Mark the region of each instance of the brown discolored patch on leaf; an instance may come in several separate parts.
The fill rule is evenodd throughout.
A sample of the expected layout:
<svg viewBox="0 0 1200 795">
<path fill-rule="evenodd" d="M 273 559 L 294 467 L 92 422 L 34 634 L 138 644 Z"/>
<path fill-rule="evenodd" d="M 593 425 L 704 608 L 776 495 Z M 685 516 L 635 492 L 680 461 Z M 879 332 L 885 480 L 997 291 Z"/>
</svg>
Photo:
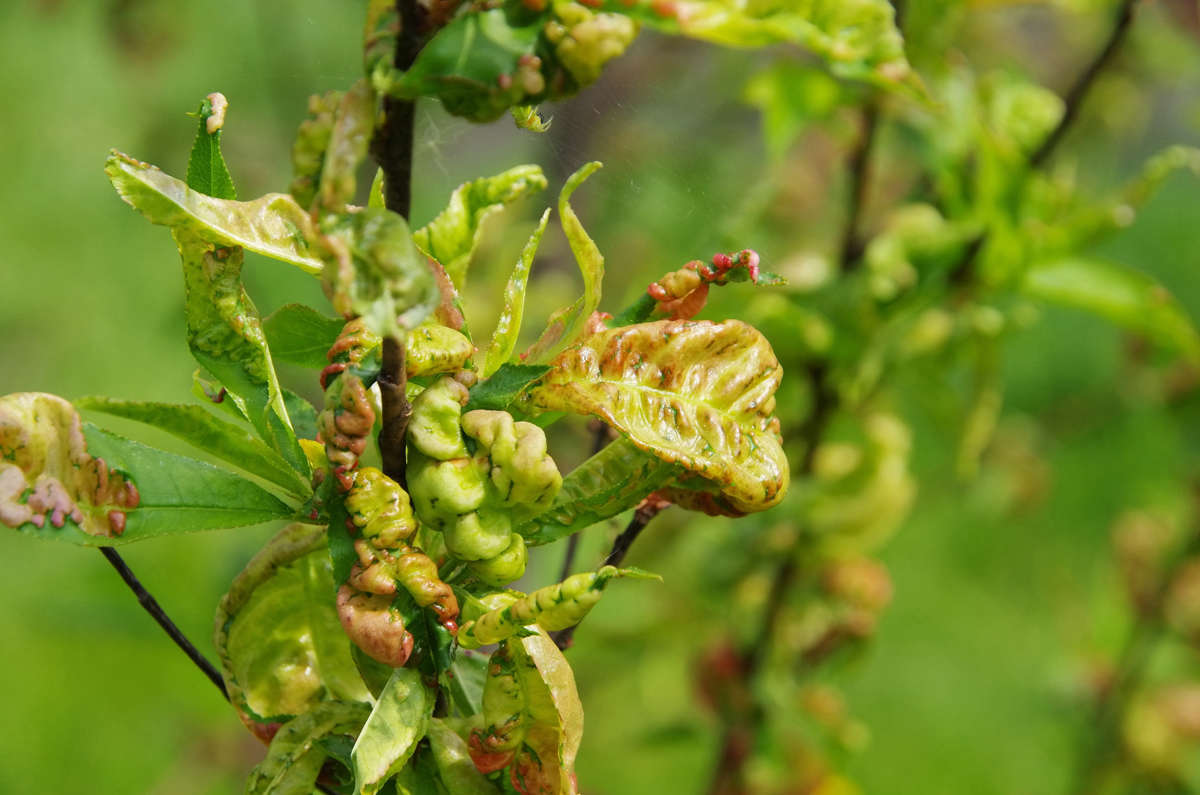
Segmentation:
<svg viewBox="0 0 1200 795">
<path fill-rule="evenodd" d="M 778 420 L 772 416 L 782 369 L 766 339 L 752 327 L 738 321 L 721 322 L 666 320 L 611 329 L 592 335 L 553 359 L 551 372 L 528 394 L 534 408 L 595 415 L 625 434 L 634 445 L 666 462 L 682 466 L 690 474 L 664 495 L 678 504 L 715 513 L 750 513 L 771 507 L 783 500 L 789 480 L 788 464 L 782 449 Z M 685 491 L 707 492 L 711 497 L 689 496 Z"/>
<path fill-rule="evenodd" d="M 47 522 L 60 529 L 69 518 L 88 535 L 118 537 L 125 529 L 125 511 L 136 508 L 140 499 L 136 486 L 125 474 L 111 469 L 105 461 L 88 453 L 79 415 L 70 403 L 56 396 L 43 393 L 19 393 L 0 398 L 0 521 L 13 529 L 29 523 L 41 529 Z"/>
</svg>

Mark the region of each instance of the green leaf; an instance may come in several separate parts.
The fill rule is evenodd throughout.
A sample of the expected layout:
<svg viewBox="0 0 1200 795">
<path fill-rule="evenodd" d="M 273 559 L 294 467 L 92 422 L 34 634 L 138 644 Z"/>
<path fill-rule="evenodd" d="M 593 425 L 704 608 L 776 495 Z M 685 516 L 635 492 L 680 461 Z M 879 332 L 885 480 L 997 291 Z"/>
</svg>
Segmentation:
<svg viewBox="0 0 1200 795">
<path fill-rule="evenodd" d="M 1165 288 L 1146 274 L 1132 269 L 1098 260 L 1075 257 L 1049 261 L 1031 266 L 1021 287 L 1024 293 L 1038 299 L 1091 312 L 1132 331 L 1143 334 L 1155 342 L 1193 358 L 1200 356 L 1200 337 L 1192 320 L 1184 309 Z"/>
<path fill-rule="evenodd" d="M 546 328 L 527 353 L 526 359 L 530 364 L 543 363 L 566 345 L 571 344 L 583 331 L 588 320 L 599 305 L 604 272 L 604 258 L 582 225 L 569 203 L 570 196 L 591 174 L 602 167 L 601 163 L 594 161 L 586 164 L 569 177 L 560 193 L 558 207 L 563 229 L 581 273 L 584 285 L 584 295 L 572 304 L 553 313 L 549 319 Z"/>
<path fill-rule="evenodd" d="M 768 509 L 783 499 L 788 485 L 788 465 L 782 449 L 777 420 L 772 417 L 782 369 L 764 336 L 739 320 L 721 323 L 667 320 L 602 331 L 590 336 L 552 361 L 553 370 L 527 394 L 529 402 L 535 408 L 595 415 L 626 434 L 637 447 L 702 479 L 716 495 L 707 505 L 699 494 L 694 503 L 672 496 L 675 501 L 713 513 L 745 513 Z"/>
<path fill-rule="evenodd" d="M 423 683 L 421 674 L 413 668 L 397 668 L 385 687 L 361 732 L 352 750 L 355 778 L 355 795 L 373 795 L 394 775 L 403 767 L 425 734 L 434 703 L 434 699 Z"/>
<path fill-rule="evenodd" d="M 249 720 L 267 724 L 305 713 L 329 699 L 345 701 L 368 701 L 370 697 L 352 658 L 350 642 L 342 628 L 334 604 L 335 586 L 323 527 L 295 523 L 283 529 L 248 563 L 219 604 L 215 625 L 215 643 L 232 704 Z"/>
<path fill-rule="evenodd" d="M 289 517 L 293 510 L 250 480 L 202 462 L 154 449 L 82 423 L 71 404 L 55 396 L 39 393 L 20 393 L 0 398 L 0 521 L 21 532 L 90 546 L 123 544 L 159 535 L 236 527 Z"/>
<path fill-rule="evenodd" d="M 206 97 L 199 110 L 199 127 L 191 152 L 186 177 L 187 186 L 198 192 L 215 198 L 231 200 L 236 199 L 236 190 L 220 149 L 220 135 L 227 107 L 227 100 L 222 94 L 214 93 Z"/>
<path fill-rule="evenodd" d="M 186 306 L 188 343 L 194 358 L 232 393 L 241 399 L 239 406 L 262 439 L 288 462 L 290 466 L 307 477 L 309 466 L 295 436 L 274 368 L 266 338 L 256 309 L 243 288 L 240 277 L 243 257 L 241 249 L 215 248 L 192 234 L 176 229 L 175 238 L 182 261 L 187 295 Z"/>
<path fill-rule="evenodd" d="M 124 400 L 101 397 L 86 397 L 74 402 L 78 409 L 90 410 L 138 421 L 158 428 L 219 459 L 285 488 L 293 494 L 303 499 L 307 498 L 312 492 L 308 479 L 296 471 L 274 451 L 240 427 L 217 418 L 200 406 Z"/>
<path fill-rule="evenodd" d="M 893 6 L 886 0 L 687 0 L 663 3 L 652 0 L 600 0 L 591 6 L 598 10 L 626 14 L 661 32 L 694 38 L 730 47 L 765 47 L 778 44 L 798 45 L 823 58 L 837 75 L 889 87 L 902 87 L 914 92 L 920 83 L 906 61 L 902 36 L 895 24 Z"/>
<path fill-rule="evenodd" d="M 367 148 L 374 130 L 376 101 L 374 93 L 366 79 L 361 79 L 342 95 L 335 113 L 328 143 L 325 152 L 316 197 L 316 204 L 325 211 L 341 212 L 354 198 L 356 190 L 356 172 L 367 153 Z"/>
<path fill-rule="evenodd" d="M 342 319 L 329 317 L 308 306 L 294 303 L 282 307 L 264 319 L 262 325 L 273 359 L 309 368 L 322 369 L 329 364 L 327 353 L 340 334 L 346 322 Z"/>
<path fill-rule="evenodd" d="M 529 386 L 537 381 L 550 371 L 550 367 L 546 365 L 505 364 L 488 379 L 479 382 L 469 390 L 468 403 L 463 407 L 464 412 L 477 409 L 506 410 Z"/>
<path fill-rule="evenodd" d="M 532 545 L 551 543 L 635 507 L 649 494 L 669 484 L 681 469 L 641 450 L 626 438 L 619 438 L 564 477 L 562 488 L 549 510 L 515 528 Z"/>
<path fill-rule="evenodd" d="M 311 274 L 320 274 L 325 266 L 317 247 L 318 234 L 310 215 L 287 194 L 268 194 L 251 202 L 240 202 L 210 197 L 191 189 L 185 184 L 150 165 L 113 150 L 106 161 L 105 171 L 121 198 L 140 212 L 153 223 L 185 231 L 214 246 L 239 247 L 295 266 Z"/>
<path fill-rule="evenodd" d="M 202 367 L 196 369 L 193 374 L 192 394 L 206 407 L 237 420 L 249 422 L 244 407 L 244 401 L 236 395 L 232 395 L 209 373 Z"/>
<path fill-rule="evenodd" d="M 439 718 L 432 718 L 429 723 L 428 736 L 433 757 L 442 781 L 452 795 L 499 795 L 499 790 L 481 774 L 470 757 L 469 750 L 466 742 Z"/>
<path fill-rule="evenodd" d="M 322 220 L 323 243 L 330 252 L 331 260 L 323 276 L 325 287 L 336 312 L 346 317 L 361 316 L 369 331 L 380 337 L 401 336 L 424 321 L 438 304 L 439 294 L 429 265 L 416 249 L 407 223 L 403 217 L 391 211 L 377 208 L 366 208 L 342 214 L 327 214 Z"/>
<path fill-rule="evenodd" d="M 325 743 L 338 736 L 355 737 L 370 711 L 365 704 L 330 701 L 317 705 L 310 711 L 296 717 L 282 726 L 271 741 L 267 756 L 252 772 L 247 782 L 246 791 L 247 795 L 311 795 L 327 755 Z"/>
<path fill-rule="evenodd" d="M 413 234 L 413 240 L 422 253 L 438 261 L 460 291 L 464 286 L 470 260 L 481 239 L 483 222 L 505 206 L 546 187 L 547 181 L 540 167 L 533 165 L 520 165 L 494 176 L 482 178 L 462 184 L 454 191 L 446 208 L 428 224 Z"/>
<path fill-rule="evenodd" d="M 539 246 L 551 212 L 549 207 L 543 214 L 535 230 L 528 240 L 505 287 L 503 307 L 487 351 L 482 373 L 485 378 L 490 376 L 511 359 L 515 350 L 521 328 L 528 280 L 534 257 Z"/>
<path fill-rule="evenodd" d="M 317 439 L 317 411 L 309 401 L 291 390 L 283 387 L 282 392 L 284 401 L 296 435 L 300 439 Z"/>
</svg>

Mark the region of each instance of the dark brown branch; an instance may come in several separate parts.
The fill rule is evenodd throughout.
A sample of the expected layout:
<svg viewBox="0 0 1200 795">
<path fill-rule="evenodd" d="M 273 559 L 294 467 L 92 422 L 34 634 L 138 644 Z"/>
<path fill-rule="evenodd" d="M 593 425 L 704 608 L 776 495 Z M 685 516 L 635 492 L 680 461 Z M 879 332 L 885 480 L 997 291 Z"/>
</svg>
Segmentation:
<svg viewBox="0 0 1200 795">
<path fill-rule="evenodd" d="M 871 174 L 870 162 L 879 121 L 879 111 L 877 100 L 871 99 L 863 110 L 860 135 L 849 155 L 848 166 L 850 186 L 840 254 L 840 262 L 844 270 L 851 270 L 858 266 L 865 249 L 865 243 L 861 234 L 861 218 L 869 189 Z"/>
<path fill-rule="evenodd" d="M 381 397 L 381 428 L 378 439 L 384 474 L 406 488 L 406 460 L 404 439 L 412 408 L 405 395 L 406 383 L 405 344 L 396 338 L 390 336 L 383 339 L 381 367 L 378 380 Z"/>
<path fill-rule="evenodd" d="M 1041 167 L 1052 154 L 1069 128 L 1075 120 L 1085 99 L 1098 77 L 1109 64 L 1126 38 L 1131 28 L 1138 0 L 1122 0 L 1114 25 L 1104 46 L 1094 59 L 1083 71 L 1064 97 L 1064 113 L 1058 124 L 1047 137 L 1036 152 L 1030 157 L 1030 164 L 1034 167 Z"/>
<path fill-rule="evenodd" d="M 100 551 L 134 594 L 142 607 L 159 625 L 171 639 L 218 689 L 226 700 L 229 698 L 222 675 L 213 665 L 188 639 L 169 617 L 158 602 L 144 587 L 116 550 L 110 547 L 101 547 Z"/>
</svg>

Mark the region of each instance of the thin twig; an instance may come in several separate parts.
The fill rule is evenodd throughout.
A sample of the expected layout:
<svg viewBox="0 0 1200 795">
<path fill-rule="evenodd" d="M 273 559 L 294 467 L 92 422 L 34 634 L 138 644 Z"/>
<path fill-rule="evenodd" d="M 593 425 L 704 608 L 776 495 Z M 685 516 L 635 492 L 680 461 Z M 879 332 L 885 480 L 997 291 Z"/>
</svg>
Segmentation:
<svg viewBox="0 0 1200 795">
<path fill-rule="evenodd" d="M 1030 164 L 1035 167 L 1040 167 L 1052 154 L 1064 135 L 1076 118 L 1087 95 L 1097 79 L 1113 58 L 1131 29 L 1135 11 L 1138 0 L 1122 0 L 1114 25 L 1104 46 L 1094 59 L 1084 70 L 1064 98 L 1064 113 L 1056 127 L 1047 137 L 1036 152 L 1030 158 Z"/>
<path fill-rule="evenodd" d="M 134 594 L 142 607 L 159 625 L 173 641 L 219 690 L 225 699 L 229 698 L 222 675 L 213 665 L 188 639 L 166 613 L 158 602 L 144 587 L 116 550 L 110 547 L 101 547 L 100 551 Z"/>
<path fill-rule="evenodd" d="M 852 270 L 858 266 L 865 249 L 865 245 L 860 229 L 862 216 L 870 184 L 871 170 L 870 163 L 879 121 L 878 99 L 872 98 L 863 110 L 860 135 L 848 158 L 848 166 L 850 186 L 840 254 L 840 261 L 844 270 Z"/>
<path fill-rule="evenodd" d="M 653 518 L 672 503 L 657 498 L 652 495 L 644 501 L 635 511 L 633 516 L 627 526 L 615 540 L 612 548 L 602 565 L 608 566 L 620 566 L 633 543 Z M 572 645 L 577 625 L 550 633 L 558 648 L 564 650 Z"/>
</svg>

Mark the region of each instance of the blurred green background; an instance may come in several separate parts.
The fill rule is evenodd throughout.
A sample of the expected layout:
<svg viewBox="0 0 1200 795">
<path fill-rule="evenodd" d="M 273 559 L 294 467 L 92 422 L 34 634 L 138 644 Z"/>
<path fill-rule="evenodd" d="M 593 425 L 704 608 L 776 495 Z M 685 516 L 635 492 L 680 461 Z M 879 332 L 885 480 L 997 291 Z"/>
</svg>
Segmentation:
<svg viewBox="0 0 1200 795">
<path fill-rule="evenodd" d="M 842 761 L 866 793 L 1062 793 L 1088 720 L 1087 689 L 1122 642 L 1127 618 L 1109 545 L 1112 522 L 1129 508 L 1184 513 L 1187 484 L 1200 470 L 1200 403 L 1194 392 L 1170 403 L 1135 361 L 1123 336 L 1097 319 L 1048 310 L 1033 328 L 1008 338 L 1004 355 L 1006 404 L 993 454 L 973 482 L 954 478 L 958 396 L 941 375 L 916 369 L 903 376 L 901 410 L 915 430 L 914 464 L 921 490 L 913 514 L 881 554 L 895 582 L 895 595 L 868 653 L 831 672 L 870 739 Z M 193 367 L 184 342 L 181 281 L 171 239 L 119 202 L 100 169 L 107 149 L 114 146 L 178 174 L 183 171 L 195 124 L 186 115 L 209 91 L 222 90 L 232 103 L 223 146 L 243 197 L 286 187 L 292 136 L 311 93 L 347 86 L 358 74 L 362 2 L 301 0 L 11 0 L 0 5 L 0 70 L 6 75 L 0 127 L 0 394 L 17 391 L 187 401 Z M 742 100 L 745 81 L 776 54 L 726 52 L 646 35 L 586 95 L 552 109 L 552 132 L 539 138 L 503 121 L 480 129 L 424 105 L 418 122 L 414 222 L 430 219 L 457 183 L 523 162 L 539 162 L 556 185 L 588 159 L 607 163 L 576 197 L 581 216 L 608 259 L 607 310 L 617 309 L 656 275 L 714 251 L 754 246 L 768 265 L 835 246 L 845 186 L 838 170 L 854 121 L 843 116 L 806 135 L 785 160 L 770 166 L 758 112 Z M 262 752 L 218 695 L 146 617 L 98 553 L 0 533 L 0 793 L 236 793 Z M 663 572 L 666 584 L 615 588 L 581 631 L 571 653 L 588 717 L 578 779 L 588 795 L 704 791 L 717 741 L 717 724 L 696 702 L 692 673 L 703 644 L 721 634 L 724 607 L 697 599 L 704 585 L 692 566 L 729 524 L 676 517 L 653 526 L 629 560 Z M 1147 6 L 1125 53 L 1097 89 L 1065 147 L 1086 184 L 1111 188 L 1162 144 L 1200 142 L 1200 61 L 1194 5 Z M 968 11 L 958 43 L 976 65 L 1022 68 L 1060 91 L 1103 33 L 1108 4 L 1076 2 L 1070 6 L 979 4 Z M 212 611 L 229 582 L 273 527 L 160 540 L 123 549 L 128 561 L 189 636 L 210 653 Z M 1177 175 L 1103 254 L 1154 274 L 1200 317 L 1200 181 Z M 492 222 L 469 292 L 475 327 L 488 330 L 498 306 L 497 276 L 509 268 L 543 203 L 535 199 Z M 314 280 L 248 255 L 245 281 L 263 314 L 296 299 L 324 305 Z M 574 295 L 566 245 L 555 232 L 542 247 L 528 325 Z M 591 530 L 579 561 L 589 566 L 607 547 L 615 528 Z M 557 574 L 562 548 L 541 552 L 531 576 L 545 583 Z M 757 190 L 774 167 L 772 192 Z M 912 6 L 936 15 L 935 2 Z"/>
</svg>

